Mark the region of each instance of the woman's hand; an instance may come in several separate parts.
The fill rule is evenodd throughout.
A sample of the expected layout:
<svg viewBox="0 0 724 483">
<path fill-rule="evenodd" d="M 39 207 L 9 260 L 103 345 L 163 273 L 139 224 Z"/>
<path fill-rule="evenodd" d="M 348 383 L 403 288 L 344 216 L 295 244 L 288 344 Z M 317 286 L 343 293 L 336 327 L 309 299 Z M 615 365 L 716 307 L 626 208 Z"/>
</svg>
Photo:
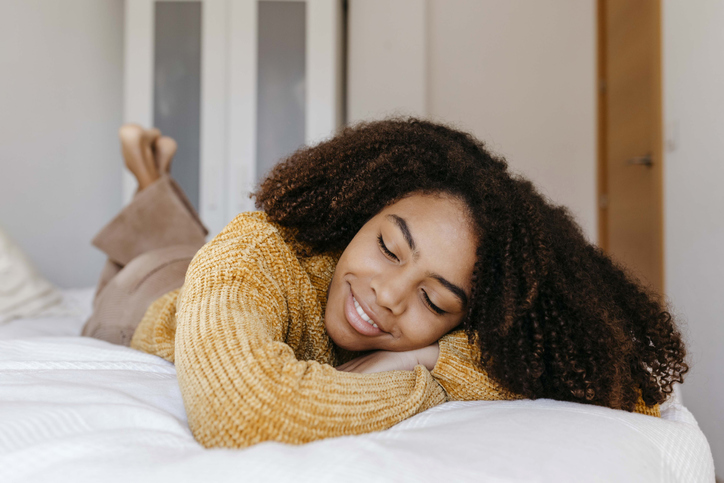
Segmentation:
<svg viewBox="0 0 724 483">
<path fill-rule="evenodd" d="M 398 370 L 407 370 L 412 371 L 416 365 L 424 365 L 428 370 L 432 370 L 437 360 L 439 353 L 439 347 L 437 342 L 429 346 L 415 350 L 402 352 L 382 351 L 375 351 L 357 358 L 337 367 L 337 370 L 362 374 Z"/>
</svg>

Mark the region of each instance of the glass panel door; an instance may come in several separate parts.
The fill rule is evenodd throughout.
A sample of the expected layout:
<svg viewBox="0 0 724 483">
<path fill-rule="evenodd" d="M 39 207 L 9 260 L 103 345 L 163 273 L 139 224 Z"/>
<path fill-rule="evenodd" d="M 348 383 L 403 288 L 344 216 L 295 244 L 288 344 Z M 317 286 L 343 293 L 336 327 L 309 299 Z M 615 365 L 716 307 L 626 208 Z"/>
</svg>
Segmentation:
<svg viewBox="0 0 724 483">
<path fill-rule="evenodd" d="M 157 127 L 177 140 L 179 147 L 171 172 L 197 208 L 212 237 L 240 212 L 255 209 L 249 194 L 274 165 L 304 144 L 313 144 L 333 134 L 342 124 L 342 0 L 125 0 L 124 121 Z M 126 172 L 123 182 L 124 202 L 131 201 L 137 182 Z"/>
<path fill-rule="evenodd" d="M 178 144 L 178 150 L 172 165 L 172 175 L 183 189 L 195 208 L 199 210 L 199 188 L 201 77 L 201 47 L 202 5 L 200 1 L 164 1 L 155 3 L 154 69 L 153 124 L 165 134 L 174 138 Z"/>
<path fill-rule="evenodd" d="M 256 181 L 260 181 L 277 162 L 290 154 L 305 143 L 305 98 L 306 88 L 305 67 L 306 3 L 297 1 L 261 1 L 258 5 L 257 104 L 257 158 Z"/>
</svg>

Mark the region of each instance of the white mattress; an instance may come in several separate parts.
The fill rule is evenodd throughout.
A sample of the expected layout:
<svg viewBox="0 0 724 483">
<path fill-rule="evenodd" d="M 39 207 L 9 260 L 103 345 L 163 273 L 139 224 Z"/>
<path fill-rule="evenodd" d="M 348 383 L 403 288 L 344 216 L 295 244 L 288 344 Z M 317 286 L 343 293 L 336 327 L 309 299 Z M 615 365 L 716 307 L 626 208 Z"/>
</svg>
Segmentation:
<svg viewBox="0 0 724 483">
<path fill-rule="evenodd" d="M 438 406 L 383 432 L 324 440 L 299 447 L 267 442 L 245 450 L 205 450 L 197 444 L 189 431 L 173 364 L 131 349 L 77 336 L 88 311 L 92 291 L 65 291 L 65 305 L 36 318 L 16 320 L 0 327 L 0 482 L 128 482 L 240 481 L 269 482 L 410 481 L 439 483 L 443 481 L 535 482 L 596 481 L 629 482 L 714 482 L 714 467 L 708 443 L 690 412 L 676 400 L 664 408 L 661 419 L 619 411 L 548 400 L 454 403 Z"/>
</svg>

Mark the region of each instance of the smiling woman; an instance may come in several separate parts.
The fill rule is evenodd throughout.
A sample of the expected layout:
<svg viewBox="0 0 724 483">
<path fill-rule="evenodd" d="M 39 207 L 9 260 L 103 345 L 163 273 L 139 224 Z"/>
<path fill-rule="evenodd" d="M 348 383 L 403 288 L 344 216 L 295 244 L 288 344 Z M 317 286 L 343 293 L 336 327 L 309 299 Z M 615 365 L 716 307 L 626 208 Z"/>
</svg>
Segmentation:
<svg viewBox="0 0 724 483">
<path fill-rule="evenodd" d="M 471 290 L 471 281 L 477 243 L 477 238 L 463 202 L 449 196 L 413 194 L 384 208 L 360 229 L 340 257 L 329 289 L 325 321 L 326 332 L 342 348 L 353 351 L 385 350 L 398 352 L 419 349 L 435 343 L 444 335 L 460 324 L 466 313 L 466 301 Z"/>
<path fill-rule="evenodd" d="M 192 432 L 204 446 L 242 447 L 268 440 L 300 444 L 326 437 L 364 433 L 386 428 L 447 400 L 550 398 L 658 415 L 658 408 L 687 370 L 681 338 L 671 318 L 658 299 L 612 263 L 601 251 L 588 243 L 565 210 L 548 203 L 528 181 L 511 175 L 504 160 L 494 157 L 473 137 L 445 126 L 414 119 L 392 120 L 349 127 L 331 140 L 297 152 L 276 166 L 255 195 L 260 212 L 242 213 L 188 262 L 202 229 L 193 210 L 167 176 L 157 176 L 100 236 L 112 261 L 104 277 L 86 334 L 123 342 L 120 332 L 133 332 L 132 347 L 174 361 Z M 136 135 L 141 147 L 125 151 L 152 157 L 148 132 Z M 120 227 L 127 223 L 138 230 L 134 243 Z M 123 307 L 122 329 L 113 328 L 113 316 Z M 153 205 L 166 207 L 164 216 L 153 216 Z M 182 266 L 181 275 L 168 275 Z"/>
</svg>

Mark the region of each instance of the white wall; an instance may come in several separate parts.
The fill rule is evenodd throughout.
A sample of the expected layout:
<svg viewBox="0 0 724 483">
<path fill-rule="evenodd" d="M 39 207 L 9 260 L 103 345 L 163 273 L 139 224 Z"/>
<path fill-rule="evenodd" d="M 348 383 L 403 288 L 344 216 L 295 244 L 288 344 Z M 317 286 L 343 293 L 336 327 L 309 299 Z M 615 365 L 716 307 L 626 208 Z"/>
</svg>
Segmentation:
<svg viewBox="0 0 724 483">
<path fill-rule="evenodd" d="M 692 2 L 666 0 L 663 4 L 663 44 L 664 112 L 667 147 L 665 162 L 665 234 L 666 292 L 681 321 L 687 321 L 688 348 L 692 369 L 683 386 L 684 402 L 696 417 L 710 444 L 719 476 L 724 474 L 724 311 L 724 54 L 724 3 L 719 0 L 699 0 Z"/>
<path fill-rule="evenodd" d="M 513 169 L 529 177 L 553 200 L 570 208 L 590 239 L 596 241 L 596 21 L 594 0 L 506 0 L 350 0 L 348 118 L 352 121 L 398 112 L 425 115 L 470 131 L 496 152 L 505 156 Z"/>
<path fill-rule="evenodd" d="M 594 0 L 550 0 L 531 2 L 527 0 L 434 0 L 429 3 L 428 23 L 429 67 L 429 114 L 447 122 L 453 122 L 469 130 L 508 160 L 513 169 L 529 177 L 555 202 L 568 206 L 591 239 L 596 240 L 596 60 L 596 26 Z"/>
<path fill-rule="evenodd" d="M 348 14 L 347 122 L 381 118 L 391 115 L 410 115 L 427 116 L 427 101 L 426 0 L 350 0 Z"/>
<path fill-rule="evenodd" d="M 121 177 L 122 165 L 116 133 L 122 119 L 122 54 L 123 0 L 3 0 L 0 18 L 0 172 L 0 225 L 25 251 L 43 274 L 62 287 L 90 286 L 95 283 L 104 257 L 89 244 L 92 236 L 121 207 Z"/>
</svg>

